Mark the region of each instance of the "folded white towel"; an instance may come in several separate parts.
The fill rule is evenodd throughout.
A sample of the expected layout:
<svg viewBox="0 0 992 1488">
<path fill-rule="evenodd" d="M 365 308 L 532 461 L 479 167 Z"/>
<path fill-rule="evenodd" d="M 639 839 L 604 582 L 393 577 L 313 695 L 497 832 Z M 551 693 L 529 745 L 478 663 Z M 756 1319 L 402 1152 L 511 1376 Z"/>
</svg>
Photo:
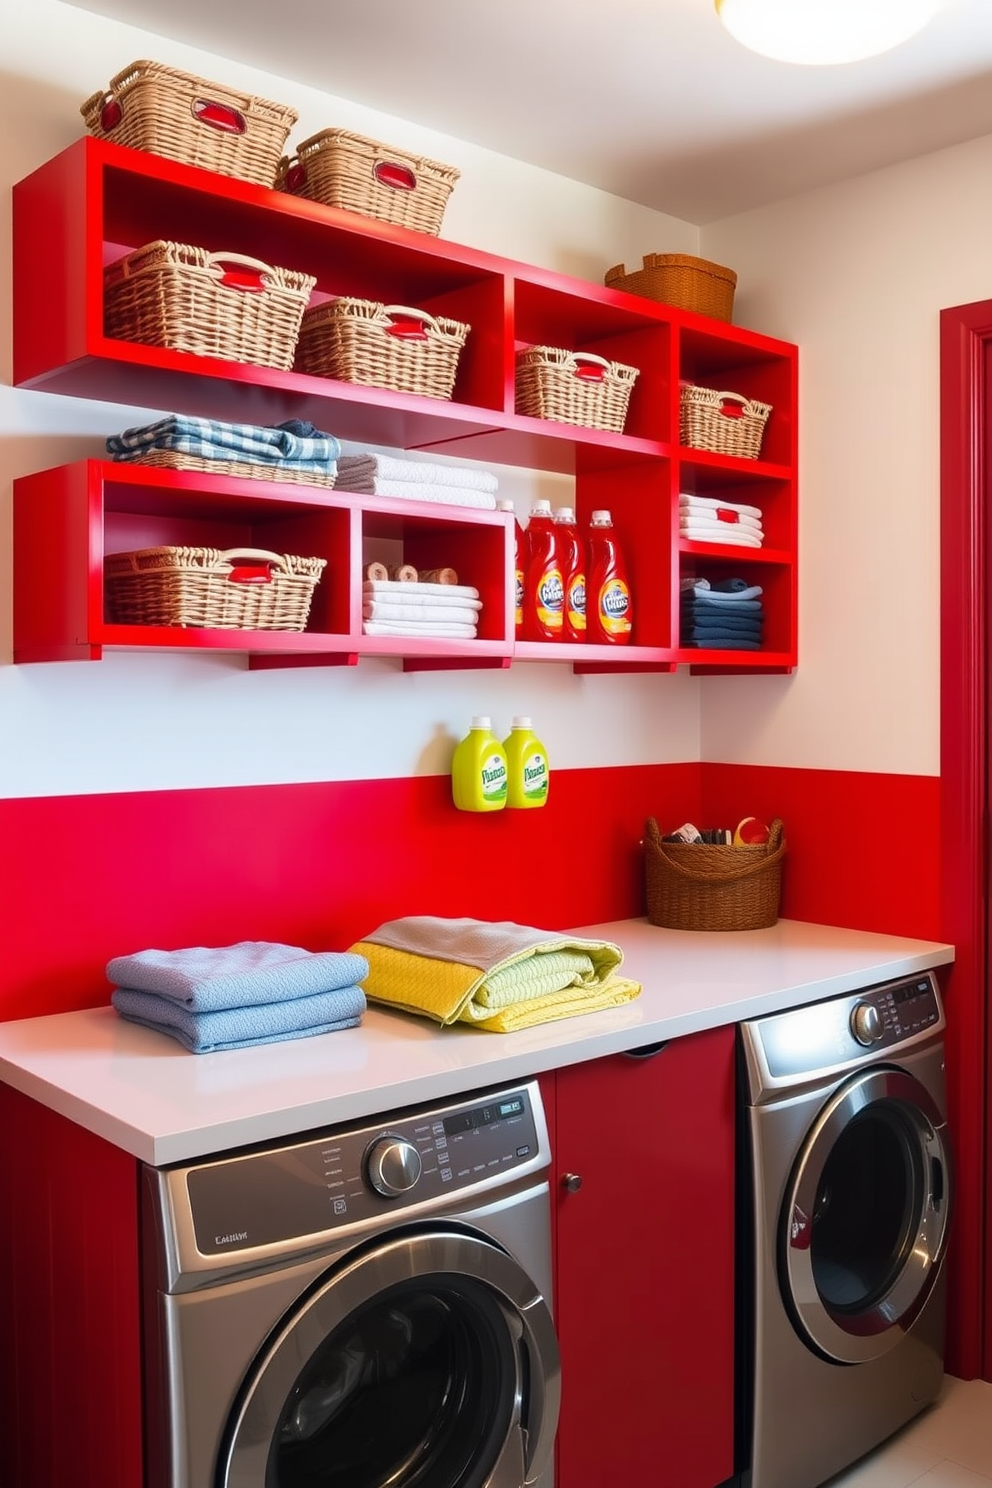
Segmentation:
<svg viewBox="0 0 992 1488">
<path fill-rule="evenodd" d="M 364 599 L 363 604 L 363 618 L 367 620 L 424 623 L 459 624 L 477 625 L 480 606 L 479 602 L 467 602 L 461 605 L 435 605 L 428 602 L 403 604 L 397 601 L 378 599 Z"/>
<path fill-rule="evenodd" d="M 713 498 L 696 496 L 689 493 L 680 493 L 679 500 L 680 508 L 695 511 L 702 513 L 722 509 L 734 511 L 743 516 L 750 516 L 761 520 L 763 512 L 759 508 L 745 504 L 728 502 Z"/>
<path fill-rule="evenodd" d="M 408 582 L 392 580 L 364 580 L 362 595 L 396 599 L 405 602 L 414 597 L 422 597 L 434 604 L 462 603 L 480 600 L 479 590 L 473 586 L 453 584 L 449 585 L 426 582 Z"/>
<path fill-rule="evenodd" d="M 363 624 L 363 633 L 373 636 L 442 637 L 448 638 L 471 639 L 476 637 L 478 627 L 468 624 L 426 623 L 365 620 Z"/>
<path fill-rule="evenodd" d="M 763 535 L 750 529 L 718 522 L 694 521 L 680 524 L 680 535 L 689 540 L 736 546 L 759 548 L 763 546 Z"/>
<path fill-rule="evenodd" d="M 474 467 L 450 466 L 395 456 L 367 452 L 362 454 L 341 456 L 338 462 L 338 473 L 362 480 L 410 481 L 437 486 L 448 485 L 495 494 L 498 489 L 498 479 L 492 472 Z"/>
<path fill-rule="evenodd" d="M 725 508 L 714 511 L 702 511 L 698 512 L 680 509 L 680 527 L 690 522 L 702 522 L 724 526 L 730 530 L 747 530 L 759 533 L 763 531 L 761 520 L 747 515 L 740 515 Z"/>
<path fill-rule="evenodd" d="M 335 483 L 336 489 L 353 493 L 397 499 L 416 500 L 439 504 L 466 506 L 476 509 L 496 510 L 496 498 L 491 492 L 450 485 L 433 485 L 418 481 L 401 481 L 376 478 L 368 481 L 359 481 L 346 475 L 343 479 L 339 476 Z"/>
</svg>

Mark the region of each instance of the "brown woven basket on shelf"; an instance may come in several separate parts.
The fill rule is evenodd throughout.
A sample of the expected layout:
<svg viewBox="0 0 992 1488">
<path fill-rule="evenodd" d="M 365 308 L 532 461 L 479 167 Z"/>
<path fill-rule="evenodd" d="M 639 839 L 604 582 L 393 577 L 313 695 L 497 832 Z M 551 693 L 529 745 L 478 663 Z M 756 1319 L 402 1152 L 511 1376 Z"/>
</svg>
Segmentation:
<svg viewBox="0 0 992 1488">
<path fill-rule="evenodd" d="M 532 346 L 516 353 L 516 410 L 519 414 L 560 422 L 623 433 L 632 388 L 640 370 L 591 353 L 575 352 L 547 346 Z"/>
<path fill-rule="evenodd" d="M 786 850 L 780 818 L 771 823 L 768 844 L 735 846 L 663 842 L 655 818 L 646 821 L 645 858 L 647 917 L 652 924 L 669 928 L 702 931 L 742 930 L 769 927 L 777 922 L 780 897 L 782 859 Z"/>
<path fill-rule="evenodd" d="M 772 406 L 737 394 L 684 383 L 680 389 L 680 439 L 682 444 L 698 449 L 745 458 L 758 459 L 767 421 L 772 411 Z"/>
<path fill-rule="evenodd" d="M 429 234 L 438 235 L 449 196 L 461 173 L 457 169 L 342 129 L 327 129 L 299 143 L 293 157 L 284 157 L 280 163 L 277 181 L 279 189 L 317 201 L 324 205 L 353 212 Z"/>
<path fill-rule="evenodd" d="M 163 347 L 192 354 L 290 370 L 301 320 L 316 278 L 234 253 L 212 253 L 202 248 L 159 240 L 131 253 L 104 268 L 105 330 L 108 337 Z"/>
<path fill-rule="evenodd" d="M 153 450 L 117 463 L 221 475 L 231 475 L 246 478 L 315 486 L 331 490 L 335 485 L 336 475 L 297 471 L 289 462 L 283 465 L 264 465 L 247 461 L 207 459 L 174 451 Z"/>
<path fill-rule="evenodd" d="M 94 93 L 79 109 L 90 132 L 97 137 L 269 187 L 274 185 L 287 135 L 299 116 L 294 109 L 146 60 L 136 61 L 113 77 L 107 89 Z"/>
<path fill-rule="evenodd" d="M 470 329 L 467 324 L 412 308 L 343 296 L 313 307 L 305 313 L 300 332 L 298 362 L 303 371 L 352 383 L 451 399 L 460 353 Z"/>
<path fill-rule="evenodd" d="M 607 270 L 604 281 L 607 286 L 727 322 L 731 322 L 737 277 L 734 270 L 701 258 L 680 254 L 649 254 L 643 256 L 643 269 L 627 273 L 623 263 Z"/>
<path fill-rule="evenodd" d="M 259 549 L 218 550 L 209 548 L 165 546 L 108 555 L 103 562 L 108 616 L 111 622 L 132 625 L 292 631 L 304 630 L 314 590 L 326 565 L 326 559 L 283 555 Z"/>
</svg>

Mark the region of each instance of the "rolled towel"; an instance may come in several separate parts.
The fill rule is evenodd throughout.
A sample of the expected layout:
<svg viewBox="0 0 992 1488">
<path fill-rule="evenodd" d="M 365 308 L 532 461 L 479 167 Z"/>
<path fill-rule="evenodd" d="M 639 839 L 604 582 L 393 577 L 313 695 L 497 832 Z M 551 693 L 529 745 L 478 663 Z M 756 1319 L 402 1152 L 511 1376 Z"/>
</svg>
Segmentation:
<svg viewBox="0 0 992 1488">
<path fill-rule="evenodd" d="M 495 494 L 498 489 L 498 478 L 491 472 L 473 467 L 451 466 L 390 455 L 369 453 L 342 456 L 339 463 L 342 475 L 367 487 L 376 480 L 410 482 L 438 486 L 448 485 Z M 347 489 L 359 489 L 354 485 L 349 485 Z"/>
<path fill-rule="evenodd" d="M 415 636 L 460 639 L 474 639 L 477 635 L 476 624 L 405 621 L 389 621 L 363 620 L 363 633 L 372 636 Z"/>
<path fill-rule="evenodd" d="M 406 603 L 413 597 L 421 597 L 433 604 L 459 604 L 480 600 L 479 590 L 475 586 L 450 584 L 440 585 L 430 582 L 401 582 L 378 579 L 366 579 L 362 585 L 364 597 L 387 598 L 391 597 Z"/>
<path fill-rule="evenodd" d="M 123 1018 L 172 1036 L 193 1053 L 206 1053 L 310 1036 L 357 1026 L 366 1007 L 365 994 L 356 984 L 320 993 L 276 1002 L 228 1007 L 217 1011 L 197 1012 L 172 998 L 127 987 L 117 987 L 112 994 L 111 1003 Z M 363 957 L 351 956 L 351 961 L 363 961 Z"/>
<path fill-rule="evenodd" d="M 373 599 L 363 600 L 363 619 L 403 622 L 410 621 L 421 623 L 461 624 L 476 625 L 478 621 L 478 611 L 481 606 L 476 602 L 476 608 L 471 607 L 472 602 L 467 602 L 463 605 L 434 605 L 427 602 L 406 604 L 391 600 Z"/>
<path fill-rule="evenodd" d="M 248 941 L 221 947 L 195 947 L 169 951 L 151 949 L 111 959 L 106 968 L 107 979 L 121 987 L 156 994 L 197 1013 L 275 1002 L 328 992 L 360 982 L 368 972 L 365 963 L 351 952 L 311 952 L 301 948 L 277 943 Z"/>
</svg>

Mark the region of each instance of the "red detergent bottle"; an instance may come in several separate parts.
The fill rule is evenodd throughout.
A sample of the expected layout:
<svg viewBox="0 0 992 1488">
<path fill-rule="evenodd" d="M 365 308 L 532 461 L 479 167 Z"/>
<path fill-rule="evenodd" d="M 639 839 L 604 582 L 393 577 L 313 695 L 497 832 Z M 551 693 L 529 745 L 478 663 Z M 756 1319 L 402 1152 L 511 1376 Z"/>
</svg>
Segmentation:
<svg viewBox="0 0 992 1488">
<path fill-rule="evenodd" d="M 514 534 L 515 538 L 514 557 L 514 621 L 516 638 L 521 638 L 523 631 L 523 621 L 526 563 L 526 541 L 524 532 L 515 515 L 514 503 L 510 500 L 501 499 L 496 502 L 498 510 L 514 514 Z"/>
<path fill-rule="evenodd" d="M 563 624 L 563 637 L 566 642 L 584 642 L 587 637 L 585 544 L 578 531 L 573 507 L 560 507 L 553 512 L 558 538 L 564 595 Z"/>
<path fill-rule="evenodd" d="M 632 600 L 624 556 L 613 529 L 611 514 L 608 510 L 593 510 L 588 541 L 587 621 L 587 639 L 595 643 L 616 645 L 629 644 L 632 633 Z"/>
<path fill-rule="evenodd" d="M 534 503 L 526 531 L 527 560 L 524 593 L 522 634 L 524 639 L 539 641 L 560 641 L 563 637 L 564 611 L 564 594 L 558 537 L 553 519 L 550 500 L 540 499 Z"/>
</svg>

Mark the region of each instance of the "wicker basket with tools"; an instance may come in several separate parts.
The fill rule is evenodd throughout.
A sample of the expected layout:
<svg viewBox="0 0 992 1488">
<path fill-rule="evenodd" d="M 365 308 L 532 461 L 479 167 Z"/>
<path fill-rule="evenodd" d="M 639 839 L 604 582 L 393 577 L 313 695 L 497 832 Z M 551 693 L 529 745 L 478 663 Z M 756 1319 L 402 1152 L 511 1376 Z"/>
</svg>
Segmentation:
<svg viewBox="0 0 992 1488">
<path fill-rule="evenodd" d="M 326 565 L 326 559 L 288 555 L 250 548 L 225 550 L 193 547 L 163 546 L 108 555 L 103 562 L 108 618 L 113 624 L 289 631 L 304 630 L 315 588 Z"/>
<path fill-rule="evenodd" d="M 234 253 L 212 253 L 202 248 L 159 240 L 125 256 L 104 269 L 105 329 L 107 336 L 204 356 L 289 370 L 292 366 L 301 319 L 316 278 Z"/>
<path fill-rule="evenodd" d="M 699 931 L 726 931 L 766 928 L 778 920 L 782 861 L 786 850 L 781 819 L 772 822 L 767 843 L 751 845 L 721 845 L 663 841 L 655 818 L 646 822 L 644 847 L 647 917 L 652 924 L 669 928 Z"/>
<path fill-rule="evenodd" d="M 624 430 L 631 390 L 640 370 L 591 353 L 575 352 L 547 346 L 532 346 L 516 353 L 516 411 L 521 414 L 563 423 L 619 432 Z"/>
<path fill-rule="evenodd" d="M 300 335 L 298 360 L 301 371 L 349 382 L 447 399 L 452 397 L 460 353 L 471 327 L 446 317 L 436 317 L 418 309 L 343 296 L 313 307 L 304 314 Z"/>
<path fill-rule="evenodd" d="M 682 254 L 649 254 L 643 256 L 643 269 L 627 273 L 623 264 L 615 266 L 607 271 L 604 282 L 608 287 L 630 293 L 727 322 L 731 322 L 737 277 L 734 270 L 701 258 Z"/>
<path fill-rule="evenodd" d="M 766 424 L 773 406 L 734 393 L 683 383 L 680 388 L 680 439 L 682 444 L 697 449 L 752 459 L 759 457 Z"/>
<path fill-rule="evenodd" d="M 439 234 L 446 205 L 460 173 L 456 168 L 403 151 L 343 129 L 327 129 L 299 143 L 295 155 L 281 160 L 277 182 L 278 188 L 334 208 L 347 210 L 435 236 Z"/>
<path fill-rule="evenodd" d="M 174 69 L 160 63 L 141 60 L 131 64 L 112 79 L 108 88 L 95 93 L 79 109 L 90 132 L 97 137 L 268 187 L 274 186 L 286 138 L 299 115 L 291 108 Z"/>
</svg>

